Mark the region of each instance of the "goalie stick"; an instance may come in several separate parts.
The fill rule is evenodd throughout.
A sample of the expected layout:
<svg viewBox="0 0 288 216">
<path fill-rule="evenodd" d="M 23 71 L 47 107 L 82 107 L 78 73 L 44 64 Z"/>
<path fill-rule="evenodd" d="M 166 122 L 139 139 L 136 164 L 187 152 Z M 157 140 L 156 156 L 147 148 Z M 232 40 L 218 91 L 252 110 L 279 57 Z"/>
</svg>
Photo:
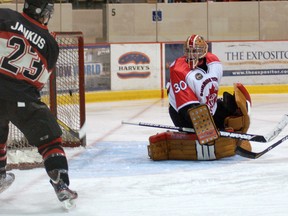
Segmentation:
<svg viewBox="0 0 288 216">
<path fill-rule="evenodd" d="M 57 119 L 57 123 L 65 129 L 63 130 L 65 130 L 69 133 L 76 138 L 80 140 L 85 136 L 85 123 L 79 131 L 76 131 L 71 128 L 62 121 L 59 119 Z"/>
<path fill-rule="evenodd" d="M 252 159 L 256 159 L 267 153 L 269 151 L 273 149 L 274 148 L 287 140 L 288 140 L 288 135 L 287 135 L 280 140 L 271 145 L 262 151 L 257 153 L 250 151 L 247 150 L 242 148 L 239 146 L 237 146 L 235 151 L 236 153 L 237 154 L 243 157 L 249 158 Z"/>
<path fill-rule="evenodd" d="M 267 136 L 253 134 L 243 133 L 239 133 L 224 131 L 219 131 L 221 137 L 227 137 L 235 139 L 245 140 L 264 143 L 269 142 L 275 138 L 285 127 L 288 123 L 288 115 L 285 114 L 282 119 L 270 133 L 269 132 Z M 152 127 L 166 129 L 181 131 L 182 132 L 195 133 L 195 130 L 192 128 L 180 127 L 157 124 L 147 123 L 144 122 L 134 123 L 122 121 L 122 124 L 127 124 L 141 126 Z"/>
</svg>

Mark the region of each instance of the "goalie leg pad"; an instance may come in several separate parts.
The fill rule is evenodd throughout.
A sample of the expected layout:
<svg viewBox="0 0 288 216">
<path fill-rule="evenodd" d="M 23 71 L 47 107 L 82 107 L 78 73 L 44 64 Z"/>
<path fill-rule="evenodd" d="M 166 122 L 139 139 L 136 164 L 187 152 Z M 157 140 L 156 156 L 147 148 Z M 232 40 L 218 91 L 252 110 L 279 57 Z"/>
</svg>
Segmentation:
<svg viewBox="0 0 288 216">
<path fill-rule="evenodd" d="M 225 158 L 226 157 L 230 157 L 235 155 L 235 151 L 237 143 L 237 140 L 231 138 L 221 137 L 215 141 L 215 154 L 217 159 Z"/>
<path fill-rule="evenodd" d="M 175 132 L 165 132 L 163 133 L 158 134 L 149 137 L 148 154 L 151 159 L 156 161 L 159 160 L 197 160 L 195 141 L 197 138 L 195 134 L 190 134 Z"/>
<path fill-rule="evenodd" d="M 149 157 L 154 161 L 165 160 L 191 160 L 195 161 L 200 160 L 208 161 L 215 160 L 226 157 L 235 156 L 236 140 L 229 138 L 220 138 L 208 144 L 202 145 L 197 141 L 197 137 L 193 134 L 189 134 L 176 132 L 165 132 L 163 133 L 157 134 L 149 138 L 148 153 Z"/>
<path fill-rule="evenodd" d="M 148 154 L 151 159 L 156 161 L 159 160 L 167 160 L 169 159 L 168 154 L 168 149 L 166 140 L 160 140 L 151 143 L 151 141 L 149 146 L 148 144 Z"/>
</svg>

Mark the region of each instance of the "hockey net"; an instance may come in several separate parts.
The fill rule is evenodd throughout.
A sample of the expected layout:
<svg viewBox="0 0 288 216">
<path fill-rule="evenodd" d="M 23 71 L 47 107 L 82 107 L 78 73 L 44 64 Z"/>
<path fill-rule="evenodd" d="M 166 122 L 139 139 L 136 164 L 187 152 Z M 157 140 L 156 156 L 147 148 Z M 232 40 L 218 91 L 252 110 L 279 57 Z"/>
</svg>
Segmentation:
<svg viewBox="0 0 288 216">
<path fill-rule="evenodd" d="M 75 131 L 79 131 L 84 126 L 85 120 L 85 108 L 84 65 L 84 42 L 82 32 L 55 32 L 55 38 L 59 46 L 59 55 L 54 73 L 50 77 L 49 81 L 41 91 L 41 100 L 47 104 L 53 114 L 70 128 Z M 22 132 L 11 123 L 9 124 L 9 134 L 7 142 L 7 169 L 27 169 L 44 166 L 41 155 L 37 152 L 37 148 L 30 145 Z M 63 147 L 77 147 L 86 145 L 86 137 L 79 139 L 70 134 L 65 128 L 61 126 L 62 131 Z"/>
</svg>

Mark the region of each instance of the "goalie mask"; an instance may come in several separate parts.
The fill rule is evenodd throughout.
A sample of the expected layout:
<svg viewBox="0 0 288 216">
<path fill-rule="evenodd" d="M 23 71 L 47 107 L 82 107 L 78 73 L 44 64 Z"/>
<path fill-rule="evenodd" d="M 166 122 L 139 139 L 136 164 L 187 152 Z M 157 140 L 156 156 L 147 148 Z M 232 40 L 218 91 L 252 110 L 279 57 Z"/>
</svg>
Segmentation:
<svg viewBox="0 0 288 216">
<path fill-rule="evenodd" d="M 23 12 L 40 23 L 44 25 L 47 25 L 54 11 L 54 0 L 25 0 L 24 9 L 23 7 Z"/>
<path fill-rule="evenodd" d="M 192 35 L 188 37 L 184 45 L 184 54 L 189 65 L 191 69 L 194 69 L 198 64 L 200 59 L 205 57 L 208 51 L 208 45 L 202 36 L 196 35 Z"/>
</svg>

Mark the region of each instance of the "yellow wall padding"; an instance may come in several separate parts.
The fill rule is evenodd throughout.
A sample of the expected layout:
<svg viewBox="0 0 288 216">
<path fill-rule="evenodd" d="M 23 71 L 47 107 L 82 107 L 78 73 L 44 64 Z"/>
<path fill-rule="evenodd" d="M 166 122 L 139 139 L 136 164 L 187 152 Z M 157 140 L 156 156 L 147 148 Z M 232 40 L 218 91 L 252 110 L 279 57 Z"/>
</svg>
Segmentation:
<svg viewBox="0 0 288 216">
<path fill-rule="evenodd" d="M 85 97 L 86 95 L 86 103 L 95 102 L 113 101 L 126 100 L 136 100 L 156 98 L 161 98 L 163 93 L 165 99 L 167 96 L 166 91 L 161 91 L 160 89 L 157 89 L 153 90 L 143 90 L 109 91 L 104 91 L 86 92 Z M 246 86 L 245 84 L 245 87 L 251 95 L 252 94 L 275 94 L 288 93 L 288 85 L 266 85 L 250 86 Z M 220 86 L 220 88 L 219 95 L 222 96 L 224 91 L 231 92 L 235 91 L 233 85 L 229 86 Z"/>
</svg>

